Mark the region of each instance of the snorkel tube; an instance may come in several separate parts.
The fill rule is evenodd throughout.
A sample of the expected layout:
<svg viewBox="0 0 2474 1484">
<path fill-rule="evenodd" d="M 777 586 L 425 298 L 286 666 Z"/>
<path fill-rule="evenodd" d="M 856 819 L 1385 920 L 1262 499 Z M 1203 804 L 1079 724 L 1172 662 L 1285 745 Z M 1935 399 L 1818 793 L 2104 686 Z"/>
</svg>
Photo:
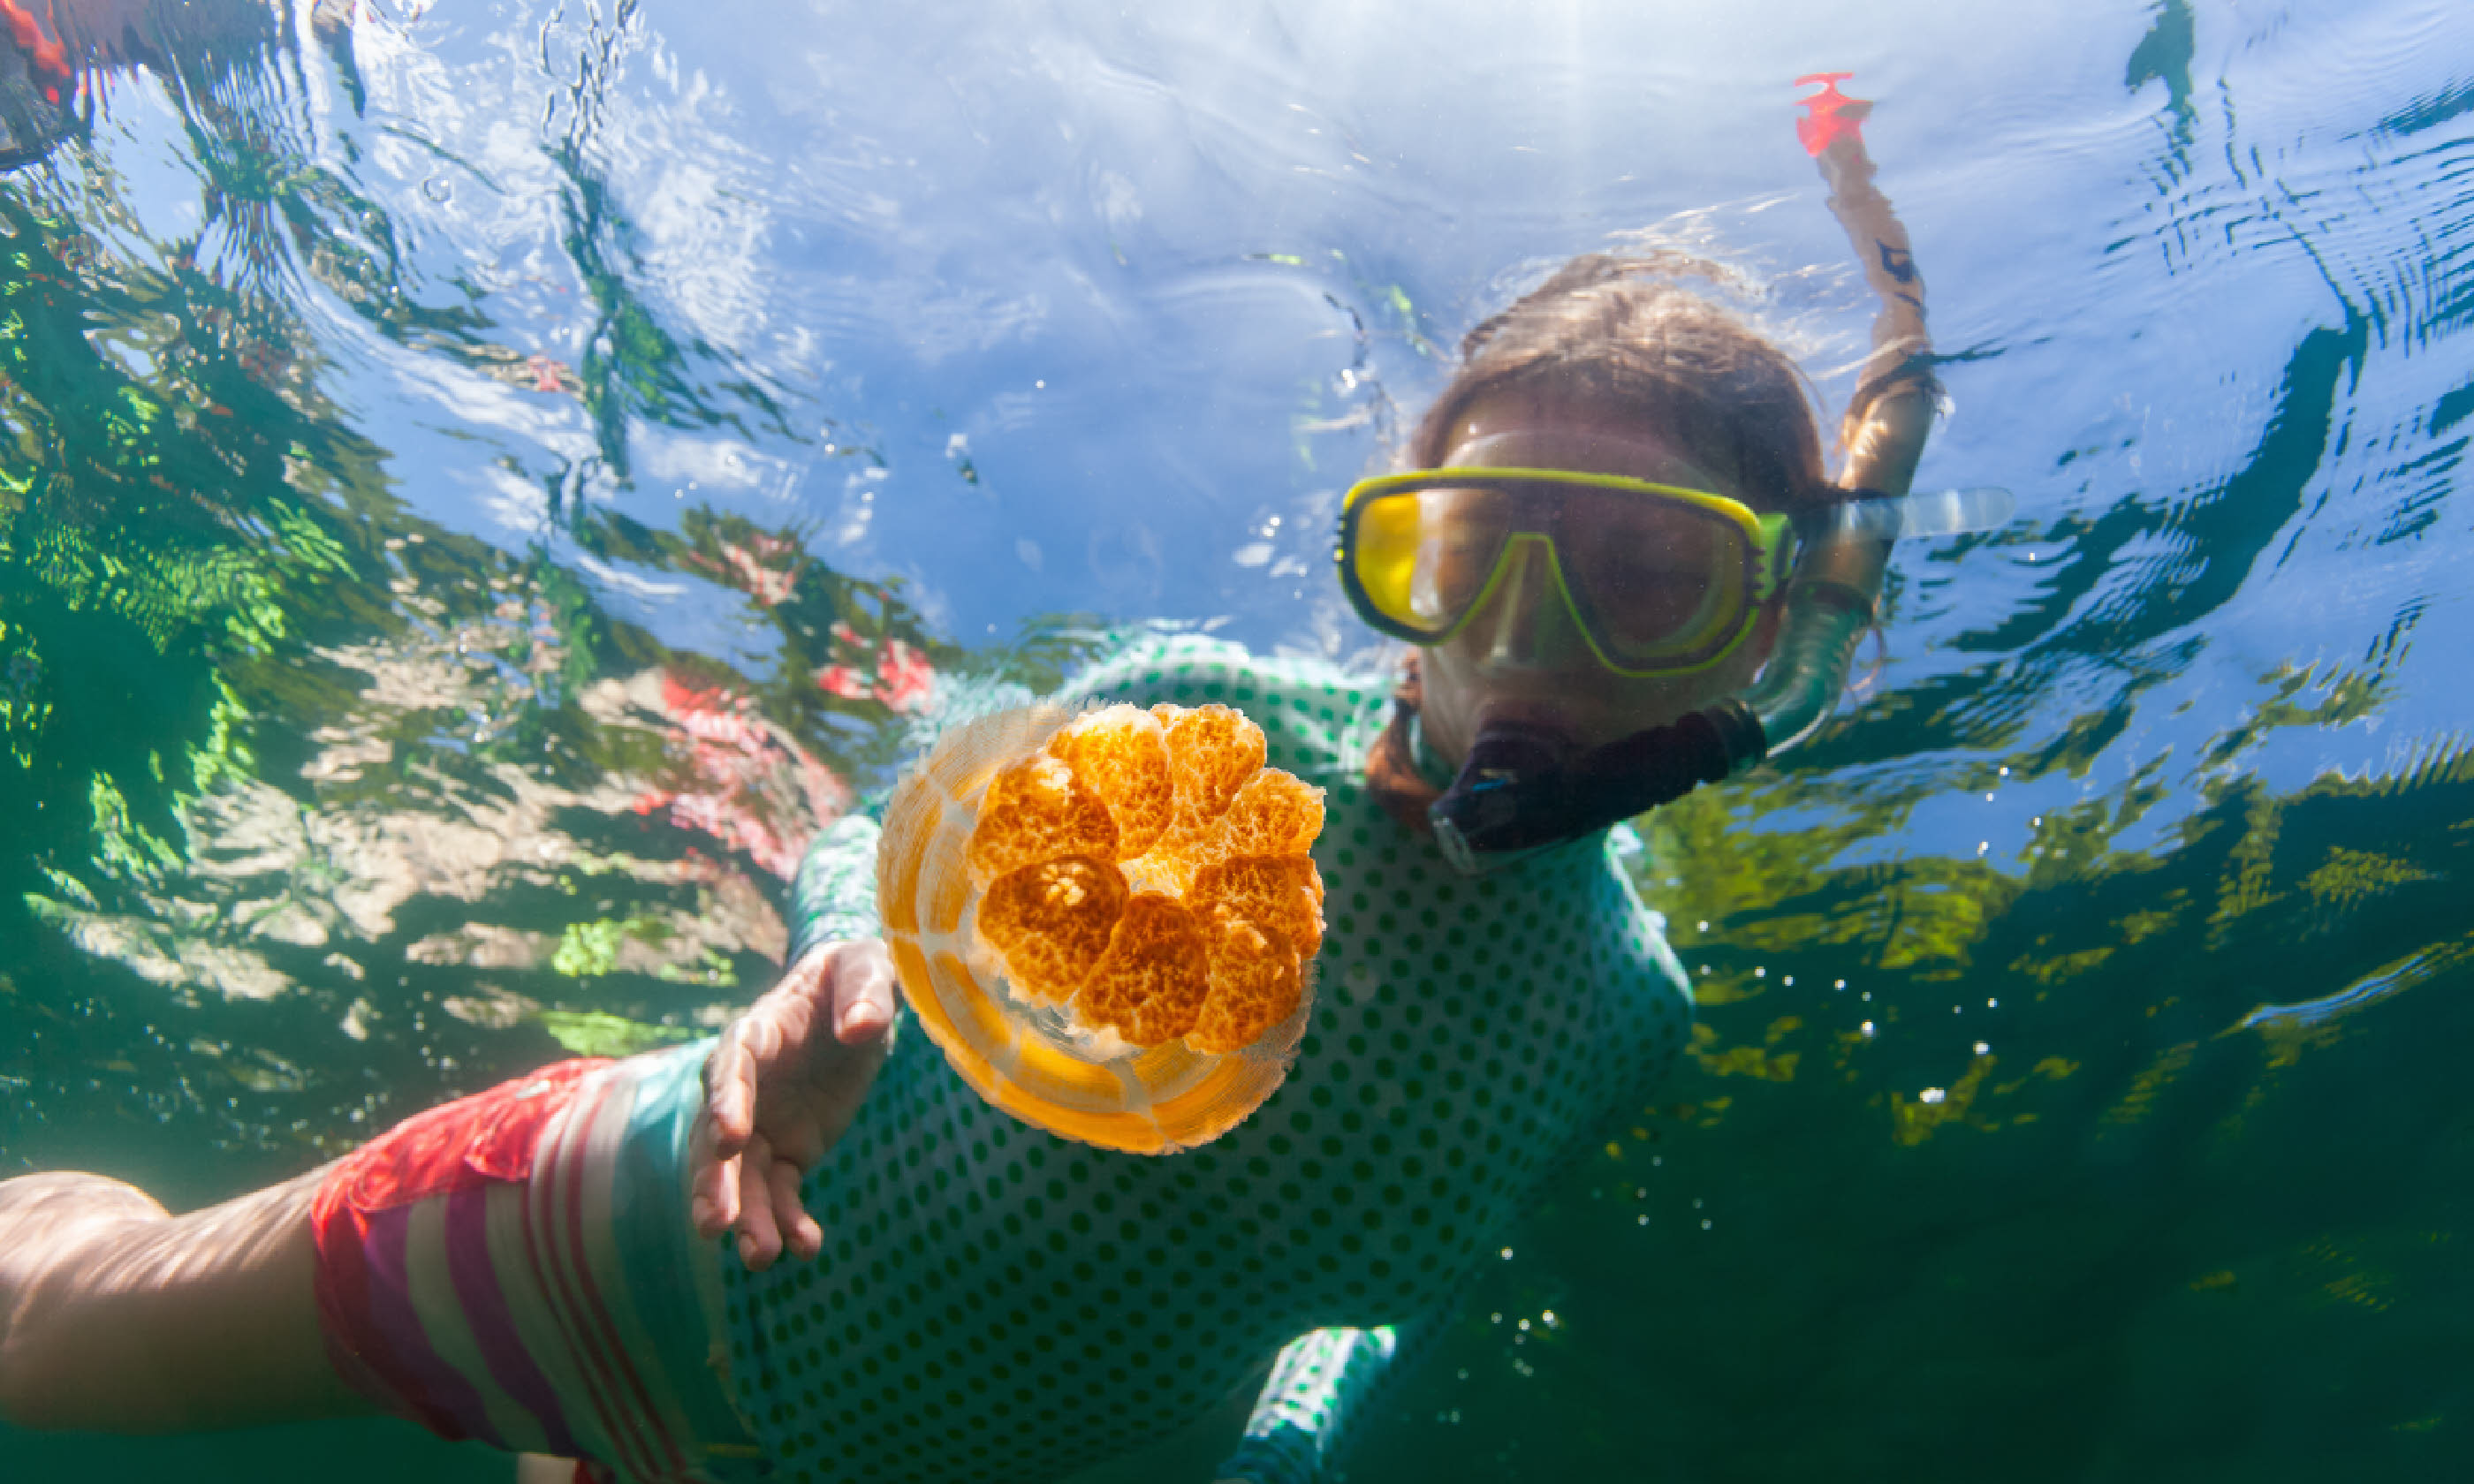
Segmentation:
<svg viewBox="0 0 2474 1484">
<path fill-rule="evenodd" d="M 1938 394 L 1925 322 L 1924 284 L 1913 264 L 1908 236 L 1878 186 L 1859 131 L 1872 104 L 1843 96 L 1835 85 L 1851 74 L 1828 73 L 1798 78 L 1796 86 L 1821 83 L 1822 91 L 1804 99 L 1796 132 L 1831 190 L 1828 204 L 1846 230 L 1880 303 L 1866 368 L 1842 424 L 1847 456 L 1838 483 L 1847 497 L 1800 526 L 1804 546 L 1783 596 L 1784 615 L 1775 652 L 1749 690 L 1670 723 L 1577 754 L 1567 740 L 1522 727 L 1490 728 L 1473 740 L 1460 774 L 1428 811 L 1440 848 L 1459 870 L 1472 874 L 1543 848 L 1586 835 L 1741 772 L 1812 735 L 1836 705 L 1861 634 L 1874 623 L 1897 524 L 1860 502 L 1906 495 L 1929 430 Z"/>
</svg>

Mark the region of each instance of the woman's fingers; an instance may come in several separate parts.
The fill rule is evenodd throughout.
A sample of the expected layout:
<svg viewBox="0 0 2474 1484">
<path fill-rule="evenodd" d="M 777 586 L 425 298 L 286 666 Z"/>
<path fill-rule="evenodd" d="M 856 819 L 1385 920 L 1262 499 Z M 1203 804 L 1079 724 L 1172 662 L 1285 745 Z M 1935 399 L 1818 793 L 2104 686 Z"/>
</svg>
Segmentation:
<svg viewBox="0 0 2474 1484">
<path fill-rule="evenodd" d="M 802 1173 L 799 1167 L 786 1161 L 777 1161 L 772 1167 L 768 1181 L 777 1228 L 788 1252 L 801 1259 L 813 1258 L 821 1248 L 821 1228 L 804 1209 L 801 1190 Z"/>
<path fill-rule="evenodd" d="M 751 1132 L 755 1068 L 736 1023 L 722 1034 L 707 1060 L 705 1071 L 706 1098 L 703 1120 L 709 1126 L 716 1159 L 728 1160 L 739 1155 Z"/>
<path fill-rule="evenodd" d="M 715 1122 L 709 1108 L 698 1114 L 691 1127 L 690 1156 L 691 1222 L 696 1232 L 706 1239 L 717 1236 L 737 1223 L 739 1209 L 739 1160 L 716 1155 Z"/>
<path fill-rule="evenodd" d="M 749 1270 L 761 1272 L 769 1267 L 780 1254 L 783 1244 L 770 1185 L 770 1172 L 776 1162 L 768 1143 L 762 1134 L 751 1136 L 746 1152 L 739 1162 L 738 1179 L 740 1216 L 739 1245 L 740 1257 Z"/>
<path fill-rule="evenodd" d="M 725 1160 L 738 1154 L 754 1129 L 760 1080 L 783 1057 L 786 1017 L 805 1029 L 804 998 L 818 990 L 817 977 L 829 961 L 827 948 L 808 954 L 777 986 L 724 1030 L 706 1065 L 707 1110 L 715 1123 L 716 1153 Z"/>
<path fill-rule="evenodd" d="M 845 1045 L 862 1044 L 881 1037 L 891 1022 L 894 1010 L 894 969 L 882 941 L 870 940 L 840 945 L 833 963 L 834 1023 L 837 1039 Z"/>
<path fill-rule="evenodd" d="M 722 1034 L 705 1065 L 705 1106 L 691 1136 L 691 1216 L 697 1231 L 709 1237 L 736 1228 L 740 1257 L 752 1271 L 769 1267 L 785 1250 L 805 1258 L 821 1250 L 822 1231 L 801 1206 L 799 1187 L 804 1168 L 813 1164 L 849 1121 L 881 1062 L 895 1005 L 895 973 L 882 942 L 834 944 L 811 951 Z M 813 1034 L 824 1024 L 834 1028 L 830 1041 Z"/>
</svg>

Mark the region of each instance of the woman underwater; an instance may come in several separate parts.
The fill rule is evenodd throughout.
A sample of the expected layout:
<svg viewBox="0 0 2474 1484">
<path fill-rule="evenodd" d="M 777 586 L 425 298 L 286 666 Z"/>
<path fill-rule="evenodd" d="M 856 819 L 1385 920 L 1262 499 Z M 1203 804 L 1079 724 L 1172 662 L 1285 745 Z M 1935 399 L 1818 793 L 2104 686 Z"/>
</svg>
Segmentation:
<svg viewBox="0 0 2474 1484">
<path fill-rule="evenodd" d="M 1156 1159 L 1061 1141 L 982 1104 L 923 1035 L 889 1037 L 896 1000 L 873 902 L 876 822 L 847 817 L 813 845 L 798 881 L 793 969 L 716 1041 L 616 1063 L 567 1063 L 417 1117 L 328 1168 L 186 1217 L 95 1175 L 32 1175 L 0 1185 L 0 1415 L 18 1424 L 161 1431 L 384 1409 L 451 1437 L 586 1462 L 581 1476 L 628 1480 L 1056 1479 L 1154 1444 L 1260 1384 L 1222 1478 L 1312 1479 L 1397 1354 L 1415 1349 L 1550 1175 L 1672 1064 L 1692 1014 L 1683 971 L 1613 858 L 1612 826 L 1808 733 L 1833 705 L 1888 555 L 1880 498 L 1906 491 L 1934 400 L 1918 279 L 1855 132 L 1864 108 L 1827 86 L 1801 127 L 1883 304 L 1833 483 L 1795 365 L 1702 291 L 1710 267 L 1681 255 L 1579 258 L 1467 337 L 1462 367 L 1418 427 L 1402 473 L 1364 481 L 1346 497 L 1338 563 L 1354 606 L 1416 652 L 1400 684 L 1193 637 L 1152 639 L 1097 665 L 1072 690 L 1112 702 L 1233 705 L 1262 726 L 1272 764 L 1325 789 L 1326 936 L 1311 1029 L 1286 1084 L 1249 1118 L 1206 1148 Z"/>
</svg>

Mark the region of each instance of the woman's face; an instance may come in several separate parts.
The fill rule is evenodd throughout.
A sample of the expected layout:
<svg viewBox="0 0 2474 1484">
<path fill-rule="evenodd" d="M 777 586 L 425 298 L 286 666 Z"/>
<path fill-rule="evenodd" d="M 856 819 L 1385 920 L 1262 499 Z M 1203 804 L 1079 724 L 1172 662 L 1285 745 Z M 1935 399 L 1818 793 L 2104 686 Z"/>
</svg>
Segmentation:
<svg viewBox="0 0 2474 1484">
<path fill-rule="evenodd" d="M 1473 739 L 1492 722 L 1510 721 L 1560 730 L 1586 750 L 1670 722 L 1746 687 L 1770 651 L 1776 634 L 1776 607 L 1764 611 L 1747 641 L 1717 665 L 1685 676 L 1627 680 L 1600 666 L 1540 574 L 1517 569 L 1451 639 L 1422 651 L 1422 725 L 1428 744 L 1443 760 L 1458 768 Z M 1528 467 L 1615 474 L 1747 499 L 1732 472 L 1706 468 L 1665 436 L 1609 412 L 1518 395 L 1497 395 L 1477 399 L 1456 421 L 1443 463 L 1447 467 Z M 1566 528 L 1564 563 L 1588 561 L 1586 538 Z"/>
</svg>

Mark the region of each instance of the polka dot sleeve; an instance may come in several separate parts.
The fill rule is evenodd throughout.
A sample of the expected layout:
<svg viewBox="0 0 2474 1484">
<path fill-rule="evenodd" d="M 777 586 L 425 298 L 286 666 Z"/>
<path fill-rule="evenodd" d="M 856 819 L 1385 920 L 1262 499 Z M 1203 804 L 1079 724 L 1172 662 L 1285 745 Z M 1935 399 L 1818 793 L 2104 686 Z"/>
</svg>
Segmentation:
<svg viewBox="0 0 2474 1484">
<path fill-rule="evenodd" d="M 795 932 L 787 963 L 796 964 L 810 949 L 822 943 L 876 938 L 882 930 L 876 904 L 876 852 L 881 831 L 876 820 L 857 812 L 837 822 L 810 844 L 793 883 L 789 916 Z"/>
<path fill-rule="evenodd" d="M 1398 1333 L 1389 1326 L 1366 1329 L 1340 1328 L 1314 1330 L 1282 1348 L 1239 1446 L 1219 1471 L 1221 1478 L 1252 1480 L 1257 1484 L 1310 1484 L 1335 1451 L 1350 1422 L 1388 1372 L 1398 1348 Z"/>
</svg>

